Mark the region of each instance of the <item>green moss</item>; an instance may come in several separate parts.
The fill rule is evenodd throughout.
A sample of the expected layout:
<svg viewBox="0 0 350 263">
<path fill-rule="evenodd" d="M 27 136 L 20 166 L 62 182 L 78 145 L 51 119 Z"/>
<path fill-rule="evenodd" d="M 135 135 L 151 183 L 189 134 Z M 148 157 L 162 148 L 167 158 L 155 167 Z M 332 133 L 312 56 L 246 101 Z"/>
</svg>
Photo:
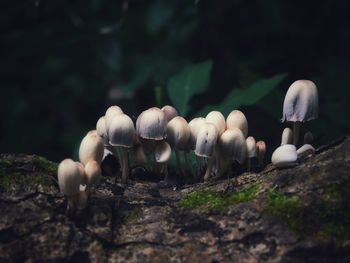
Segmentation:
<svg viewBox="0 0 350 263">
<path fill-rule="evenodd" d="M 302 204 L 301 199 L 295 196 L 287 196 L 280 192 L 275 190 L 270 190 L 268 196 L 265 207 L 265 212 L 284 220 L 293 231 L 303 238 L 312 239 L 322 242 L 327 242 L 331 240 L 341 241 L 350 239 L 350 205 L 348 201 L 349 189 L 345 192 L 333 189 L 332 199 L 331 200 L 327 194 L 321 198 L 317 198 L 309 203 L 307 204 Z M 340 187 L 343 188 L 344 184 Z"/>
<path fill-rule="evenodd" d="M 54 162 L 50 161 L 45 158 L 40 156 L 36 156 L 35 163 L 38 167 L 40 169 L 43 171 L 45 171 L 51 173 L 56 173 L 58 168 L 58 164 Z"/>
<path fill-rule="evenodd" d="M 208 211 L 223 212 L 230 206 L 236 204 L 249 201 L 255 198 L 257 194 L 257 190 L 256 186 L 249 186 L 237 191 L 233 192 L 224 194 L 217 193 L 213 191 L 207 190 L 201 190 L 192 192 L 188 194 L 183 198 L 179 201 L 178 206 L 188 209 L 193 209 L 201 207 Z"/>
</svg>

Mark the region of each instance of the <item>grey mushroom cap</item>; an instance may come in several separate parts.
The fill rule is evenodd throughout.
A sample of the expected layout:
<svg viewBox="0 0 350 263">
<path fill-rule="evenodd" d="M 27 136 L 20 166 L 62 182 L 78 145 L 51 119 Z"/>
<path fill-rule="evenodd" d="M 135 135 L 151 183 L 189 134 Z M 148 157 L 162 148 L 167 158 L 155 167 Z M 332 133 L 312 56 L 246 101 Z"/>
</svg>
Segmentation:
<svg viewBox="0 0 350 263">
<path fill-rule="evenodd" d="M 220 154 L 223 158 L 227 158 L 229 159 L 238 161 L 241 165 L 246 160 L 247 156 L 247 147 L 245 138 L 243 132 L 239 129 L 237 128 L 233 128 L 235 129 L 227 130 L 222 134 L 218 140 L 218 147 Z"/>
<path fill-rule="evenodd" d="M 283 109 L 283 116 L 281 121 L 302 122 L 309 121 L 318 118 L 318 113 L 319 109 L 318 102 L 318 91 L 316 85 L 312 81 L 308 80 L 297 80 L 290 86 L 287 92 L 284 100 Z"/>
<path fill-rule="evenodd" d="M 171 154 L 171 148 L 169 144 L 167 142 L 163 141 L 159 141 L 156 146 L 155 149 L 154 153 L 156 162 L 159 163 L 166 163 L 170 160 Z"/>
<path fill-rule="evenodd" d="M 210 123 L 204 123 L 199 130 L 197 137 L 195 150 L 195 154 L 198 156 L 209 158 L 213 156 L 215 146 L 216 146 L 219 134 L 217 129 L 214 124 Z"/>
<path fill-rule="evenodd" d="M 176 116 L 168 123 L 167 128 L 167 141 L 171 147 L 172 147 L 179 150 L 183 150 L 187 148 L 188 142 L 191 132 L 190 127 L 186 120 L 182 117 L 180 116 Z"/>
<path fill-rule="evenodd" d="M 137 119 L 136 123 L 136 127 L 137 133 L 140 137 L 144 139 L 157 140 L 162 140 L 166 138 L 167 124 L 167 120 L 165 115 L 163 111 L 158 108 L 154 107 L 149 109 L 142 112 Z"/>
<path fill-rule="evenodd" d="M 296 166 L 298 157 L 297 153 L 296 148 L 294 145 L 290 144 L 284 144 L 286 145 L 279 146 L 273 153 L 271 158 L 272 164 L 276 165 L 275 166 L 280 168 Z"/>
<path fill-rule="evenodd" d="M 164 113 L 168 122 L 174 118 L 174 117 L 178 116 L 178 114 L 177 110 L 173 107 L 169 105 L 166 105 L 160 109 L 164 112 Z"/>
<path fill-rule="evenodd" d="M 134 124 L 132 120 L 128 115 L 124 114 L 121 114 L 114 117 L 111 123 L 108 131 L 109 143 L 113 146 L 118 146 L 125 147 L 129 148 L 133 146 L 134 141 L 135 137 L 135 129 Z"/>
</svg>

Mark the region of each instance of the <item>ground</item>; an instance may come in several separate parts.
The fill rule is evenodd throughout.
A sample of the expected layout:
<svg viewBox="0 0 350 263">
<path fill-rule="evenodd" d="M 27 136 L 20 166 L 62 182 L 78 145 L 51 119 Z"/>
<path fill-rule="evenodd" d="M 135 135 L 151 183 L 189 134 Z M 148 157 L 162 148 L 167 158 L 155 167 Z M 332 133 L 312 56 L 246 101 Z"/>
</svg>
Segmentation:
<svg viewBox="0 0 350 263">
<path fill-rule="evenodd" d="M 305 155 L 297 167 L 279 170 L 270 165 L 259 173 L 246 173 L 232 179 L 184 186 L 173 189 L 160 189 L 156 182 L 133 179 L 126 188 L 114 183 L 114 177 L 103 177 L 101 184 L 94 189 L 87 208 L 80 211 L 74 216 L 68 216 L 66 212 L 66 199 L 59 193 L 56 176 L 57 165 L 41 157 L 24 155 L 0 155 L 0 262 L 221 262 L 350 262 L 350 176 L 350 137 L 321 148 L 313 155 Z"/>
</svg>

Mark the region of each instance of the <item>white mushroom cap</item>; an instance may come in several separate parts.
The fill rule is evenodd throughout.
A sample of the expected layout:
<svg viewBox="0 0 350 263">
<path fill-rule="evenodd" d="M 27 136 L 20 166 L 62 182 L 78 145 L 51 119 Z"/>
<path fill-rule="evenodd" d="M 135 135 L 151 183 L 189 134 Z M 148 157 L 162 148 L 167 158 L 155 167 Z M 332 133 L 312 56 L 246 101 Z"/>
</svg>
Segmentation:
<svg viewBox="0 0 350 263">
<path fill-rule="evenodd" d="M 285 128 L 282 133 L 281 145 L 290 144 L 292 144 L 293 140 L 293 133 L 291 129 L 289 128 Z"/>
<path fill-rule="evenodd" d="M 171 154 L 171 148 L 169 144 L 167 142 L 163 141 L 158 141 L 154 152 L 156 161 L 158 163 L 166 163 L 170 160 Z"/>
<path fill-rule="evenodd" d="M 85 165 L 88 161 L 93 160 L 98 161 L 96 162 L 101 163 L 103 157 L 104 151 L 104 144 L 102 138 L 97 134 L 96 130 L 91 130 L 93 131 L 88 132 L 81 142 L 79 150 L 79 159 L 82 164 Z"/>
<path fill-rule="evenodd" d="M 308 80 L 297 80 L 290 86 L 287 92 L 284 100 L 283 109 L 283 113 L 282 122 L 286 121 L 297 122 L 303 122 L 311 120 L 318 118 L 318 93 L 316 85 L 312 81 Z"/>
<path fill-rule="evenodd" d="M 297 155 L 299 156 L 306 152 L 311 152 L 311 153 L 315 152 L 315 148 L 312 145 L 308 144 L 304 144 L 304 145 L 300 147 L 297 151 Z"/>
<path fill-rule="evenodd" d="M 86 184 L 86 180 L 85 180 L 86 178 L 85 169 L 83 164 L 79 162 L 76 162 L 77 165 L 79 169 L 80 175 L 82 179 L 81 185 L 82 184 Z"/>
<path fill-rule="evenodd" d="M 105 145 L 108 145 L 109 140 L 108 137 L 107 129 L 106 125 L 106 121 L 105 116 L 101 116 L 97 122 L 96 127 L 97 134 L 103 139 Z"/>
<path fill-rule="evenodd" d="M 79 167 L 77 163 L 70 159 L 65 159 L 59 164 L 58 169 L 58 182 L 60 190 L 64 195 L 71 196 L 78 194 L 80 190 L 80 186 L 82 179 L 81 173 Z"/>
<path fill-rule="evenodd" d="M 177 110 L 173 107 L 169 105 L 166 105 L 160 109 L 163 111 L 168 122 L 174 118 L 174 117 L 178 116 L 178 114 Z"/>
<path fill-rule="evenodd" d="M 190 127 L 186 120 L 182 117 L 180 116 L 176 116 L 178 117 L 175 117 L 168 123 L 167 128 L 167 141 L 171 147 L 172 147 L 179 150 L 183 150 L 187 147 L 191 132 Z"/>
<path fill-rule="evenodd" d="M 245 138 L 241 130 L 237 128 L 235 128 L 231 130 L 226 130 L 220 137 L 218 140 L 218 147 L 220 154 L 221 155 L 225 156 L 227 158 L 238 161 L 241 165 L 246 160 L 247 156 L 247 147 Z"/>
<path fill-rule="evenodd" d="M 92 160 L 90 160 L 85 166 L 85 172 L 87 180 L 87 184 L 89 185 L 96 184 L 99 182 L 101 175 L 101 170 L 100 166 L 96 161 Z"/>
<path fill-rule="evenodd" d="M 137 132 L 140 137 L 145 139 L 158 140 L 162 140 L 166 138 L 167 120 L 165 115 L 163 111 L 158 108 L 154 107 L 142 112 L 137 119 L 136 126 Z"/>
<path fill-rule="evenodd" d="M 226 120 L 226 123 L 227 129 L 231 129 L 238 128 L 242 131 L 245 137 L 246 138 L 248 134 L 248 124 L 247 120 L 245 116 L 241 111 L 237 110 L 233 110 L 228 116 Z"/>
<path fill-rule="evenodd" d="M 256 144 L 257 151 L 259 159 L 262 159 L 260 160 L 264 159 L 264 158 L 266 151 L 266 143 L 263 141 L 258 141 Z"/>
<path fill-rule="evenodd" d="M 110 145 L 115 146 L 127 147 L 128 148 L 132 147 L 134 142 L 135 136 L 135 129 L 134 124 L 132 120 L 128 115 L 124 114 L 121 114 L 114 117 L 110 125 L 108 133 L 109 141 Z"/>
<path fill-rule="evenodd" d="M 280 168 L 287 167 L 295 166 L 298 157 L 297 155 L 296 148 L 294 145 L 290 144 L 286 144 L 278 147 L 273 153 L 271 158 L 272 164 L 276 165 L 275 166 Z"/>
<path fill-rule="evenodd" d="M 304 135 L 304 144 L 309 144 L 313 142 L 314 138 L 313 139 L 313 134 L 310 132 L 306 132 Z"/>
<path fill-rule="evenodd" d="M 195 152 L 195 155 L 209 158 L 213 156 L 215 146 L 216 146 L 219 134 L 214 124 L 210 123 L 204 123 L 200 128 L 197 136 Z"/>
<path fill-rule="evenodd" d="M 194 150 L 196 145 L 197 135 L 201 126 L 206 122 L 205 118 L 201 117 L 200 117 L 192 119 L 189 123 L 190 130 L 191 132 L 189 142 L 189 147 L 193 150 Z"/>
<path fill-rule="evenodd" d="M 257 153 L 256 142 L 255 138 L 251 136 L 249 136 L 246 140 L 247 149 L 247 153 L 249 158 L 257 157 Z"/>
<path fill-rule="evenodd" d="M 109 129 L 110 123 L 111 123 L 113 118 L 118 115 L 123 114 L 123 113 L 122 109 L 118 106 L 110 106 L 107 110 L 105 114 L 105 119 L 107 132 L 107 134 Z"/>
<path fill-rule="evenodd" d="M 215 124 L 214 125 L 217 129 L 220 136 L 226 129 L 226 124 L 225 119 L 221 112 L 217 111 L 213 111 L 209 112 L 205 119 L 209 123 Z"/>
</svg>

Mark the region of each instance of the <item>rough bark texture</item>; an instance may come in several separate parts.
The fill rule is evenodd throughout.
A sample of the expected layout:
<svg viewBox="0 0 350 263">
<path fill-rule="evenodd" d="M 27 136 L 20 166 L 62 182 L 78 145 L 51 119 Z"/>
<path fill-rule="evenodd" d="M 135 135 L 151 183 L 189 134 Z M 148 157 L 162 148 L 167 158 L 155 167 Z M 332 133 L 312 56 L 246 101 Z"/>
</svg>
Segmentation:
<svg viewBox="0 0 350 263">
<path fill-rule="evenodd" d="M 114 184 L 114 178 L 104 177 L 101 183 L 94 189 L 87 208 L 78 212 L 73 218 L 66 215 L 66 200 L 59 192 L 56 180 L 56 165 L 37 156 L 15 155 L 0 155 L 0 262 L 178 262 L 350 262 L 350 207 L 349 203 L 350 191 L 350 138 L 319 150 L 315 155 L 304 156 L 298 166 L 278 171 L 269 165 L 262 173 L 246 173 L 232 179 L 186 186 L 178 189 L 160 189 L 155 182 L 131 180 L 127 189 Z"/>
</svg>

